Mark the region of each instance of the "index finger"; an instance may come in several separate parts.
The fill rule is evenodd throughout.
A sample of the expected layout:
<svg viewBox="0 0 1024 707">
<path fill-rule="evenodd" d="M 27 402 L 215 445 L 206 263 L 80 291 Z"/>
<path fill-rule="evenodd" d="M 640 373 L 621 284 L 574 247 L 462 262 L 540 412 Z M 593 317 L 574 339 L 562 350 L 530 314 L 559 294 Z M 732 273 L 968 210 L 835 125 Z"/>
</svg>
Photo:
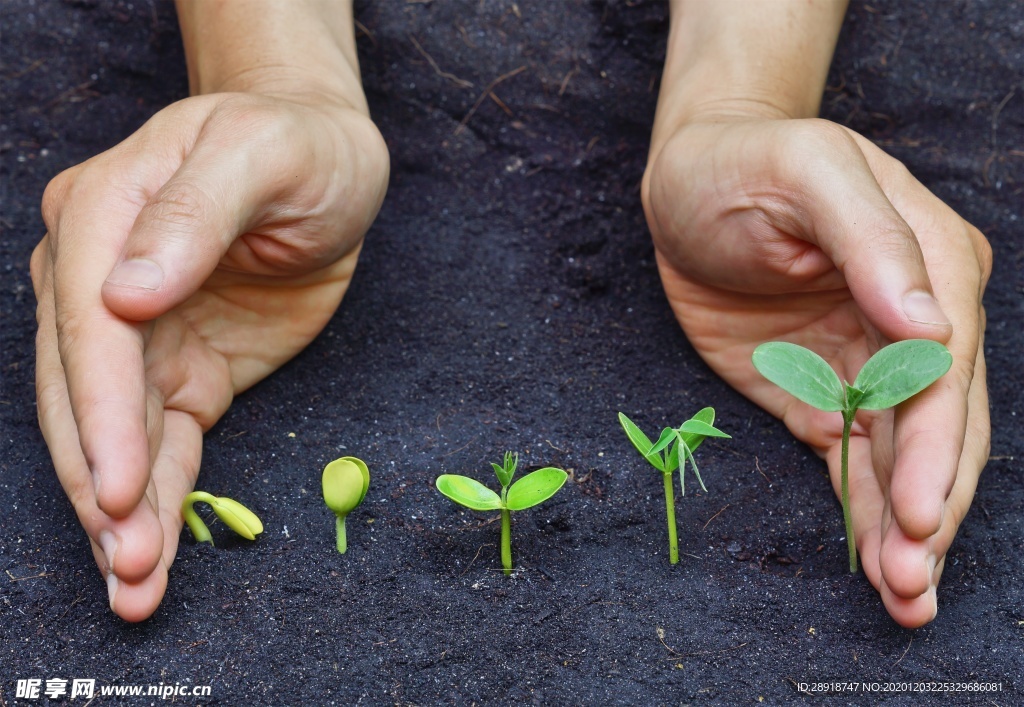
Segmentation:
<svg viewBox="0 0 1024 707">
<path fill-rule="evenodd" d="M 114 518 L 125 518 L 139 505 L 149 481 L 150 456 L 146 424 L 146 389 L 143 356 L 143 336 L 139 327 L 116 316 L 104 304 L 100 295 L 103 283 L 116 261 L 139 208 L 132 194 L 105 178 L 90 178 L 89 170 L 82 170 L 73 178 L 56 178 L 43 200 L 50 231 L 50 253 L 53 266 L 53 289 L 59 356 L 65 372 L 68 393 L 83 452 L 95 486 L 97 504 L 103 512 Z"/>
</svg>

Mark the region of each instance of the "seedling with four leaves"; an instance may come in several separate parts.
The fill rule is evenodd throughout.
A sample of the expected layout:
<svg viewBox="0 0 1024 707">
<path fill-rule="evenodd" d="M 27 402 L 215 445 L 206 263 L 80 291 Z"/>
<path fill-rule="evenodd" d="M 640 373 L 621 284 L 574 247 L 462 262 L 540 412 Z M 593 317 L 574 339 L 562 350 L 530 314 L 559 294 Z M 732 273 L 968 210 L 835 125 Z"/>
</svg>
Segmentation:
<svg viewBox="0 0 1024 707">
<path fill-rule="evenodd" d="M 443 495 L 456 503 L 471 509 L 480 511 L 501 510 L 501 557 L 505 575 L 511 574 L 512 569 L 510 512 L 522 510 L 535 506 L 552 497 L 564 484 L 567 478 L 566 471 L 552 467 L 548 467 L 537 470 L 512 483 L 518 462 L 518 455 L 506 451 L 502 465 L 491 463 L 501 487 L 500 495 L 474 479 L 462 475 L 444 474 L 437 478 L 436 487 Z"/>
<path fill-rule="evenodd" d="M 952 363 L 952 356 L 943 345 L 930 340 L 912 339 L 891 344 L 879 350 L 863 365 L 853 385 L 841 380 L 825 360 L 815 353 L 801 346 L 785 342 L 771 342 L 760 345 L 753 353 L 753 365 L 767 379 L 805 403 L 826 412 L 841 412 L 844 421 L 841 448 L 841 495 L 851 573 L 857 572 L 857 554 L 849 500 L 848 460 L 850 434 L 857 410 L 884 410 L 903 402 L 925 389 L 948 371 Z"/>
<path fill-rule="evenodd" d="M 731 438 L 730 436 L 714 427 L 715 410 L 706 406 L 678 428 L 666 427 L 656 442 L 652 442 L 630 419 L 620 412 L 618 418 L 629 439 L 647 462 L 663 474 L 669 544 L 670 564 L 678 563 L 678 540 L 674 504 L 673 472 L 678 468 L 681 487 L 681 495 L 685 495 L 685 482 L 684 473 L 687 460 L 689 460 L 694 473 L 703 490 L 707 491 L 701 478 L 693 453 L 706 437 Z"/>
</svg>

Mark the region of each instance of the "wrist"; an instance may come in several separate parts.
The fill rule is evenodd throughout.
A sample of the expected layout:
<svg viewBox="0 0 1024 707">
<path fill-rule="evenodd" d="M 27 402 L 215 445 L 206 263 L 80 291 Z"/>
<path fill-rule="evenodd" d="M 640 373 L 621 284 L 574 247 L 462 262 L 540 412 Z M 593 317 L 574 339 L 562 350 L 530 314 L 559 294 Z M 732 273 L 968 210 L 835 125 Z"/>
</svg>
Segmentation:
<svg viewBox="0 0 1024 707">
<path fill-rule="evenodd" d="M 188 65 L 190 89 L 193 95 L 228 92 L 261 94 L 310 104 L 326 100 L 369 114 L 361 84 L 355 46 L 351 1 L 293 0 L 176 0 Z"/>
<path fill-rule="evenodd" d="M 832 0 L 778 0 L 754 4 L 744 0 L 672 0 L 671 26 L 652 142 L 653 153 L 678 129 L 690 123 L 761 119 L 816 118 L 829 65 L 845 10 L 845 2 Z"/>
</svg>

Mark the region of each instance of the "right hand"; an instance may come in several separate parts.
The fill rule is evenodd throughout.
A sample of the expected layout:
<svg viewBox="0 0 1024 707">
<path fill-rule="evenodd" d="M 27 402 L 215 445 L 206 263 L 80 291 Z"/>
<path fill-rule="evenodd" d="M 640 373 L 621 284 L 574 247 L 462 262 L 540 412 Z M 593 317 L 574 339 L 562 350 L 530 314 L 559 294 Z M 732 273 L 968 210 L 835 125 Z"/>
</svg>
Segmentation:
<svg viewBox="0 0 1024 707">
<path fill-rule="evenodd" d="M 91 540 L 95 559 L 107 580 L 112 610 L 129 622 L 151 616 L 163 596 L 182 525 L 180 503 L 196 482 L 204 434 L 227 409 L 235 395 L 262 379 L 304 348 L 329 321 L 349 285 L 363 237 L 381 205 L 388 179 L 388 149 L 366 114 L 325 95 L 280 97 L 224 93 L 189 98 L 165 108 L 122 144 L 58 175 L 49 185 L 42 201 L 47 233 L 32 255 L 31 274 L 38 302 L 37 391 L 39 420 L 59 478 Z"/>
<path fill-rule="evenodd" d="M 752 352 L 762 342 L 780 340 L 802 344 L 824 357 L 844 380 L 854 380 L 867 358 L 887 342 L 921 337 L 946 343 L 953 357 L 953 369 L 941 381 L 891 412 L 860 411 L 849 442 L 850 509 L 862 565 L 892 617 L 904 627 L 917 627 L 935 618 L 938 586 L 946 554 L 972 500 L 979 476 L 988 458 L 990 432 L 983 340 L 985 320 L 981 299 L 991 270 L 991 250 L 983 235 L 930 192 L 899 163 L 862 136 L 824 120 L 768 119 L 737 114 L 693 119 L 681 125 L 654 155 L 644 179 L 643 200 L 656 245 L 660 275 L 673 310 L 697 352 L 733 387 L 784 421 L 793 434 L 826 458 L 839 496 L 843 421 L 838 413 L 823 413 L 799 401 L 758 374 L 751 363 Z"/>
</svg>

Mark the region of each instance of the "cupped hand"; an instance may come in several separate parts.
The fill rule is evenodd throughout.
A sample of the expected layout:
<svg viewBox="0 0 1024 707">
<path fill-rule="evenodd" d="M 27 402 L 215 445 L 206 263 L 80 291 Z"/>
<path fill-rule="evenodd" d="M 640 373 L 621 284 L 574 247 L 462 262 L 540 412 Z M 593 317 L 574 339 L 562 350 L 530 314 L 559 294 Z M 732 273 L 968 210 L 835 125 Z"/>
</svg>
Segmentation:
<svg viewBox="0 0 1024 707">
<path fill-rule="evenodd" d="M 186 99 L 161 111 L 123 143 L 55 177 L 42 199 L 47 234 L 32 255 L 31 270 L 38 302 L 37 389 L 39 418 L 58 476 L 91 540 L 94 556 L 107 581 L 112 610 L 128 621 L 140 621 L 153 613 L 163 596 L 182 525 L 180 503 L 196 482 L 203 435 L 229 407 L 234 395 L 268 375 L 306 346 L 329 321 L 350 283 L 363 236 L 381 205 L 388 178 L 387 148 L 365 113 L 325 96 L 275 98 L 251 94 L 214 94 Z"/>
<path fill-rule="evenodd" d="M 661 277 L 673 311 L 695 348 L 714 370 L 743 394 L 783 420 L 792 433 L 827 459 L 834 488 L 839 492 L 842 416 L 810 408 L 761 377 L 751 365 L 751 354 L 758 344 L 778 339 L 798 343 L 820 354 L 849 382 L 869 356 L 886 343 L 913 337 L 945 342 L 954 357 L 952 370 L 932 387 L 892 411 L 858 413 L 850 446 L 850 495 L 856 541 L 866 574 L 895 621 L 912 628 L 931 621 L 937 613 L 936 589 L 949 546 L 970 505 L 981 470 L 987 462 L 990 436 L 983 342 L 985 319 L 981 299 L 991 268 L 991 251 L 983 235 L 927 190 L 902 165 L 858 134 L 823 120 L 763 120 L 729 117 L 683 125 L 653 151 L 643 185 L 644 206 L 654 238 Z"/>
</svg>

